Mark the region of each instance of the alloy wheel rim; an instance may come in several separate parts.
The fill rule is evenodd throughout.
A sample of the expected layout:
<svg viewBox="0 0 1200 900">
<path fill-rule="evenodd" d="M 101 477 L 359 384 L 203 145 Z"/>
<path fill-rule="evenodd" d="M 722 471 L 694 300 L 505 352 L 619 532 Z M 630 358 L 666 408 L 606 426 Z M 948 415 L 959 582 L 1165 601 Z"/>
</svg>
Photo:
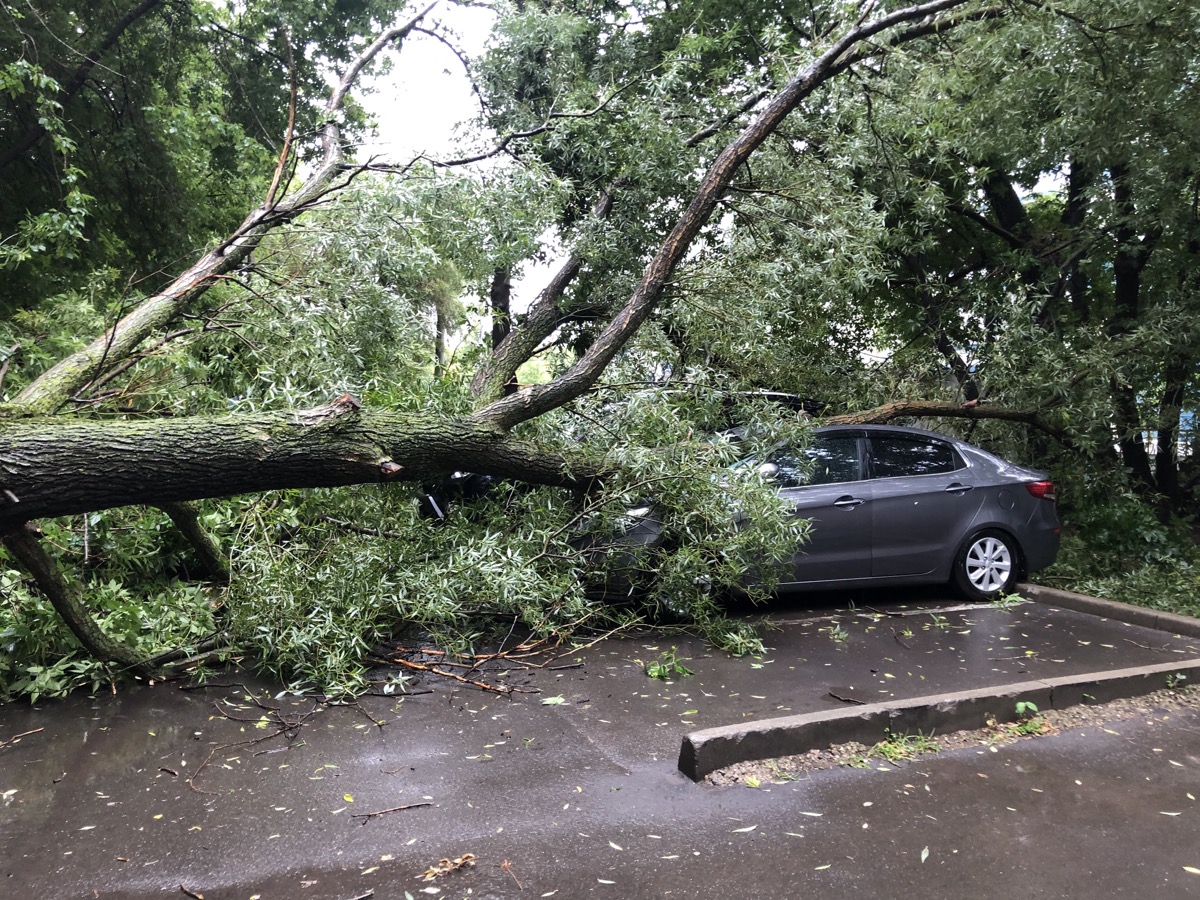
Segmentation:
<svg viewBox="0 0 1200 900">
<path fill-rule="evenodd" d="M 985 537 L 973 543 L 967 554 L 965 563 L 967 576 L 974 587 L 985 593 L 994 593 L 1005 587 L 1011 575 L 1012 567 L 1012 556 L 1006 544 L 995 537 Z"/>
</svg>

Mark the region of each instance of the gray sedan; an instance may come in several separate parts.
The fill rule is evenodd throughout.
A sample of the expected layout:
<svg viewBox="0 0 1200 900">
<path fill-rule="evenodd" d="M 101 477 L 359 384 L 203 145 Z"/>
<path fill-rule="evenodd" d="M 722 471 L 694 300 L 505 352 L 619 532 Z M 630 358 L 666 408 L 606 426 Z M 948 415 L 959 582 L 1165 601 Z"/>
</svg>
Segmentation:
<svg viewBox="0 0 1200 900">
<path fill-rule="evenodd" d="M 813 444 L 801 451 L 777 450 L 760 469 L 777 483 L 781 496 L 794 505 L 794 515 L 813 520 L 811 537 L 796 553 L 794 575 L 781 584 L 781 589 L 817 589 L 833 587 L 952 583 L 968 599 L 991 599 L 1010 591 L 1017 580 L 1052 564 L 1058 551 L 1060 532 L 1054 486 L 1047 473 L 1015 465 L 959 439 L 924 430 L 889 426 L 832 426 L 816 429 Z"/>
</svg>

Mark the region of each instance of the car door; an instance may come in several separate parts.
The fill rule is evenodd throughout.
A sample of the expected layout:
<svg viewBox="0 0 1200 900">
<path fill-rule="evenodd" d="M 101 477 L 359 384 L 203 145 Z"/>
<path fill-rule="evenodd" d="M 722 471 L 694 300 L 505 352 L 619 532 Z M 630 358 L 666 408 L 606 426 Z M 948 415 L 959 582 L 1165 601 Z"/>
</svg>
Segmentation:
<svg viewBox="0 0 1200 900">
<path fill-rule="evenodd" d="M 871 570 L 872 484 L 863 478 L 862 437 L 852 434 L 817 435 L 812 445 L 803 451 L 778 454 L 771 460 L 779 466 L 780 495 L 792 505 L 792 515 L 812 520 L 810 535 L 795 555 L 795 572 L 792 585 L 868 578 Z"/>
<path fill-rule="evenodd" d="M 933 437 L 882 432 L 867 436 L 868 471 L 873 489 L 874 516 L 873 520 L 872 575 L 876 577 L 927 575 L 946 566 L 975 518 L 983 498 L 974 481 L 971 470 L 952 444 Z"/>
</svg>

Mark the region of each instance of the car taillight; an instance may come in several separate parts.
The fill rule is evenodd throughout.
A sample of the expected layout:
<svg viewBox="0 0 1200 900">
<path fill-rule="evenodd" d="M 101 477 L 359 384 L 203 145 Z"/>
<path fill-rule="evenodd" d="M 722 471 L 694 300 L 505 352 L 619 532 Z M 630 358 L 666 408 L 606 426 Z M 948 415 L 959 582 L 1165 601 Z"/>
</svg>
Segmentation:
<svg viewBox="0 0 1200 900">
<path fill-rule="evenodd" d="M 1056 495 L 1053 481 L 1039 481 L 1037 482 L 1027 483 L 1026 487 L 1030 494 L 1041 499 L 1047 500 L 1052 502 L 1056 501 Z"/>
</svg>

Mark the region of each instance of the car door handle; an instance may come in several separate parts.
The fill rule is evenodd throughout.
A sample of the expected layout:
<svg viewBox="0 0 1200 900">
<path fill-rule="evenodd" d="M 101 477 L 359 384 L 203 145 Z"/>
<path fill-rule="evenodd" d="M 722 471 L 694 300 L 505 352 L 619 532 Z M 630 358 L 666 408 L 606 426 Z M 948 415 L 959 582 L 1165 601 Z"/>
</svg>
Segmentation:
<svg viewBox="0 0 1200 900">
<path fill-rule="evenodd" d="M 840 508 L 854 508 L 866 502 L 863 498 L 858 498 L 851 496 L 845 496 L 840 498 L 833 503 L 834 506 Z"/>
<path fill-rule="evenodd" d="M 952 494 L 963 494 L 973 489 L 973 485 L 966 485 L 959 483 L 953 483 L 944 489 L 944 492 Z"/>
</svg>

